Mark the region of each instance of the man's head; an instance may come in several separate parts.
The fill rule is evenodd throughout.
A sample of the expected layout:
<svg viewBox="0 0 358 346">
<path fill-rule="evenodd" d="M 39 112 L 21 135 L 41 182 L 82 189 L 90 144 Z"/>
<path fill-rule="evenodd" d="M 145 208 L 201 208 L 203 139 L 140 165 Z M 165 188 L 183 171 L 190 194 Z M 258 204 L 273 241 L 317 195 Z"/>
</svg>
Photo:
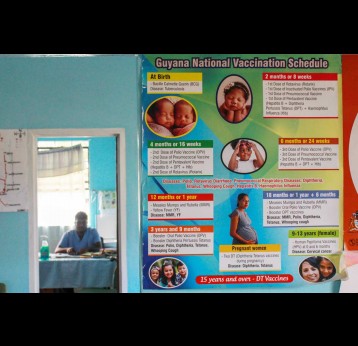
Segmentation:
<svg viewBox="0 0 358 346">
<path fill-rule="evenodd" d="M 84 232 L 87 228 L 87 223 L 88 217 L 86 213 L 81 211 L 77 213 L 75 217 L 75 222 L 76 230 L 80 232 Z"/>
</svg>

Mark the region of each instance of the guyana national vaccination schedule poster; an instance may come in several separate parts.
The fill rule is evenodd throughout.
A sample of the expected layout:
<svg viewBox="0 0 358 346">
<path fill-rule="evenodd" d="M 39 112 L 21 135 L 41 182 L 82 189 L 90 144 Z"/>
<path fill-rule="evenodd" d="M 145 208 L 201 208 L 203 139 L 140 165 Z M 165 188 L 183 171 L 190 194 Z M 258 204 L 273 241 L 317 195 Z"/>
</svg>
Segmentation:
<svg viewBox="0 0 358 346">
<path fill-rule="evenodd" d="M 319 285 L 346 277 L 342 262 L 343 236 L 342 228 L 343 160 L 342 86 L 341 55 L 185 55 L 142 55 L 142 78 L 141 101 L 142 110 L 141 215 L 142 259 L 142 290 L 221 290 L 246 288 L 292 288 L 304 285 Z"/>
</svg>

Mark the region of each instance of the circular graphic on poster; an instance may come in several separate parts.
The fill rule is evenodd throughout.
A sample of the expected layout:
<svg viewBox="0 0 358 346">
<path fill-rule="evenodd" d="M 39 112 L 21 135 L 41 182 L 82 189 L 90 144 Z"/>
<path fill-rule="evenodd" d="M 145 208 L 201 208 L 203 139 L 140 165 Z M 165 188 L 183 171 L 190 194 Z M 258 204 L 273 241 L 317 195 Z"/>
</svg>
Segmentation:
<svg viewBox="0 0 358 346">
<path fill-rule="evenodd" d="M 319 256 L 311 256 L 302 261 L 299 267 L 299 271 L 300 275 L 304 280 L 308 282 L 315 283 L 329 280 L 334 277 L 336 273 L 336 269 L 332 261 L 325 257 Z"/>
<path fill-rule="evenodd" d="M 218 110 L 223 119 L 230 123 L 239 123 L 245 120 L 249 114 L 252 108 L 253 98 L 251 89 L 249 85 L 246 80 L 242 77 L 238 75 L 231 75 L 222 80 L 217 90 L 217 95 L 216 99 L 217 105 Z"/>
<path fill-rule="evenodd" d="M 174 96 L 167 96 L 158 99 L 152 102 L 147 109 L 145 113 L 145 121 L 150 131 L 159 136 L 167 138 L 174 137 L 181 137 L 192 131 L 196 125 L 197 121 L 197 113 L 194 106 L 186 99 Z"/>
<path fill-rule="evenodd" d="M 178 287 L 182 285 L 186 280 L 188 276 L 188 270 L 186 264 L 182 261 L 178 259 L 170 257 L 165 257 L 167 258 L 162 258 L 156 261 L 150 266 L 149 273 L 149 277 L 153 284 L 159 287 L 164 288 L 170 289 Z"/>
<path fill-rule="evenodd" d="M 257 171 L 262 168 L 266 161 L 266 151 L 262 145 L 258 142 L 252 139 L 248 138 L 237 138 L 226 144 L 222 151 L 221 155 L 221 159 L 226 168 L 227 168 L 233 172 L 243 174 L 252 173 Z"/>
</svg>

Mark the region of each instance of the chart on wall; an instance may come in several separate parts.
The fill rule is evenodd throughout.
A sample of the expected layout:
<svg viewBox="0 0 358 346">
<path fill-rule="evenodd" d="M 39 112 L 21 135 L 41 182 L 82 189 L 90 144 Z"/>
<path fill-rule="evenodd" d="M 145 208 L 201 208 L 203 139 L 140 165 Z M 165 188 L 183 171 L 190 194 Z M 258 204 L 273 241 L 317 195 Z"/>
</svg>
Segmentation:
<svg viewBox="0 0 358 346">
<path fill-rule="evenodd" d="M 323 284 L 345 277 L 340 254 L 343 248 L 342 192 L 343 186 L 342 153 L 342 78 L 341 55 L 158 55 L 142 55 L 142 224 L 143 290 L 150 289 L 158 290 L 256 288 L 287 288 L 315 284 Z"/>
<path fill-rule="evenodd" d="M 27 175 L 27 145 L 26 131 L 21 129 L 6 130 L 0 129 L 0 212 L 14 212 L 28 210 L 28 203 L 27 192 L 28 188 Z"/>
</svg>

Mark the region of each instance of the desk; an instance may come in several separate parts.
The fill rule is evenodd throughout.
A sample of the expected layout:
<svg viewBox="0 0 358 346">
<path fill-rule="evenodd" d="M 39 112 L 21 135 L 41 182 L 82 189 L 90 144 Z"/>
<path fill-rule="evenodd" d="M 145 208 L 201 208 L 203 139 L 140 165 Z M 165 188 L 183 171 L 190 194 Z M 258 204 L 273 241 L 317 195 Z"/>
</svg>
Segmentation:
<svg viewBox="0 0 358 346">
<path fill-rule="evenodd" d="M 113 280 L 116 267 L 116 261 L 112 261 L 107 258 L 84 258 L 76 257 L 54 258 L 52 254 L 50 260 L 40 261 L 39 260 L 40 288 L 83 288 L 87 287 L 96 288 L 113 287 Z"/>
</svg>

